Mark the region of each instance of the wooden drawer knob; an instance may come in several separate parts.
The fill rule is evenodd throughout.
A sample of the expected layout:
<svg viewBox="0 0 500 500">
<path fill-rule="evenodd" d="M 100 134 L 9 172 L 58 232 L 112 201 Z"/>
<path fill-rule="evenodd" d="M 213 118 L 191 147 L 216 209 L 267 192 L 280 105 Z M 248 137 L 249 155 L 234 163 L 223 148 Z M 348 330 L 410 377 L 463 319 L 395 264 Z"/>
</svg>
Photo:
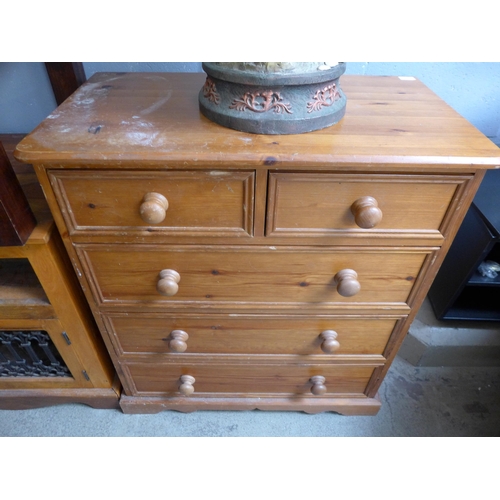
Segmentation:
<svg viewBox="0 0 500 500">
<path fill-rule="evenodd" d="M 140 208 L 140 215 L 144 222 L 151 224 L 159 224 L 165 219 L 167 210 L 169 205 L 167 200 L 162 194 L 152 192 L 146 194 L 143 199 Z"/>
<path fill-rule="evenodd" d="M 338 335 L 336 331 L 330 330 L 325 330 L 319 335 L 322 340 L 321 348 L 324 353 L 330 354 L 336 351 L 340 348 L 340 344 L 336 339 Z"/>
<path fill-rule="evenodd" d="M 193 394 L 194 393 L 194 389 L 193 385 L 195 382 L 195 378 L 189 375 L 184 375 L 180 377 L 180 381 L 181 383 L 179 387 L 179 391 L 185 396 L 189 396 Z"/>
<path fill-rule="evenodd" d="M 321 376 L 315 376 L 311 377 L 310 382 L 313 384 L 311 388 L 311 393 L 315 395 L 322 395 L 326 393 L 327 389 L 325 385 L 325 377 Z"/>
<path fill-rule="evenodd" d="M 337 290 L 339 294 L 345 297 L 350 297 L 356 295 L 360 291 L 361 287 L 359 282 L 357 279 L 358 275 L 354 270 L 350 269 L 344 269 L 335 274 L 334 280 Z"/>
<path fill-rule="evenodd" d="M 175 330 L 170 333 L 170 340 L 168 344 L 171 351 L 179 353 L 185 352 L 187 348 L 187 343 L 185 342 L 189 339 L 189 335 L 185 331 L 179 330 Z"/>
<path fill-rule="evenodd" d="M 378 206 L 378 202 L 372 197 L 366 196 L 358 199 L 352 204 L 351 209 L 355 222 L 360 228 L 369 229 L 374 227 L 381 222 L 383 214 L 381 210 Z"/>
<path fill-rule="evenodd" d="M 180 274 L 173 270 L 167 269 L 161 271 L 159 275 L 160 278 L 157 283 L 157 290 L 161 295 L 168 296 L 172 296 L 177 293 L 179 288 L 178 284 L 180 280 Z"/>
</svg>

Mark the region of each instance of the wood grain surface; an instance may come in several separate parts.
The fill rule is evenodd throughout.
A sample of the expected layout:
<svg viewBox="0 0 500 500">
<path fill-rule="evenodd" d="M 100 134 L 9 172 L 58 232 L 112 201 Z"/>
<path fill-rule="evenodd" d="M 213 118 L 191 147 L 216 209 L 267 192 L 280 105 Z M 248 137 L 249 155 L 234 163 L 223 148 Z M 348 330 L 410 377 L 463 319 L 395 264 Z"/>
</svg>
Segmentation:
<svg viewBox="0 0 500 500">
<path fill-rule="evenodd" d="M 308 247 L 240 247 L 178 246 L 158 247 L 109 245 L 105 247 L 78 245 L 78 251 L 88 270 L 87 275 L 92 281 L 97 304 L 168 306 L 229 307 L 301 307 L 312 306 L 330 308 L 337 304 L 348 303 L 368 307 L 376 303 L 383 309 L 389 305 L 407 310 L 406 302 L 426 256 L 431 253 L 431 249 L 363 249 L 341 248 L 331 249 Z M 358 275 L 362 290 L 353 297 L 343 297 L 338 293 L 334 279 L 335 275 L 344 268 L 354 269 Z M 167 298 L 156 291 L 160 271 L 170 268 L 180 274 L 179 291 L 173 296 Z"/>
<path fill-rule="evenodd" d="M 217 364 L 213 363 L 197 364 L 182 363 L 177 364 L 126 363 L 126 367 L 130 371 L 135 383 L 137 394 L 152 395 L 179 396 L 180 376 L 191 375 L 196 379 L 194 386 L 196 394 L 211 393 L 220 393 L 245 394 L 249 396 L 253 394 L 285 394 L 312 397 L 310 377 L 322 374 L 326 379 L 327 393 L 332 394 L 357 394 L 362 395 L 373 371 L 374 366 L 339 366 L 331 364 L 326 365 L 282 364 L 253 366 L 245 364 Z"/>
<path fill-rule="evenodd" d="M 469 178 L 468 177 L 412 175 L 405 176 L 389 175 L 376 175 L 354 176 L 323 173 L 278 173 L 270 173 L 269 200 L 267 234 L 277 236 L 326 236 L 341 233 L 356 233 L 363 236 L 402 233 L 425 236 L 438 240 L 443 238 L 439 230 L 444 217 L 458 186 Z M 374 228 L 364 229 L 356 225 L 351 207 L 356 201 L 365 196 L 374 197 L 382 213 L 382 219 Z"/>
<path fill-rule="evenodd" d="M 64 162 L 65 166 L 82 162 L 88 167 L 106 161 L 120 169 L 150 163 L 162 169 L 165 165 L 198 167 L 224 165 L 229 168 L 280 166 L 286 165 L 290 168 L 318 167 L 331 168 L 332 164 L 349 169 L 358 166 L 371 170 L 394 166 L 403 169 L 453 168 L 470 171 L 474 165 L 488 167 L 500 166 L 500 153 L 495 145 L 418 80 L 404 81 L 396 77 L 359 76 L 343 75 L 340 84 L 347 97 L 346 116 L 337 124 L 329 128 L 304 134 L 277 137 L 244 133 L 223 128 L 202 116 L 198 108 L 198 94 L 205 80 L 205 74 L 123 73 L 96 73 L 17 146 L 16 157 L 25 162 Z"/>
<path fill-rule="evenodd" d="M 125 230 L 129 232 L 150 230 L 156 232 L 160 231 L 172 234 L 209 235 L 215 233 L 250 237 L 253 226 L 254 184 L 254 172 L 213 170 L 205 171 L 176 171 L 141 173 L 135 172 L 97 171 L 55 171 L 50 173 L 52 183 L 58 191 L 60 199 L 65 200 L 64 211 L 66 222 L 71 232 L 98 231 L 121 233 Z M 141 218 L 140 207 L 145 195 L 151 192 L 159 193 L 169 201 L 164 220 L 156 224 L 149 224 Z"/>
<path fill-rule="evenodd" d="M 222 353 L 231 354 L 274 354 L 297 355 L 323 355 L 321 333 L 326 330 L 335 330 L 340 347 L 335 353 L 334 357 L 346 355 L 381 355 L 398 318 L 370 317 L 365 318 L 325 316 L 293 317 L 208 315 L 176 315 L 133 314 L 115 313 L 106 316 L 106 321 L 118 344 L 119 351 L 124 354 L 147 353 L 179 355 L 169 348 L 169 342 L 175 329 L 185 331 L 189 337 L 186 341 L 187 347 L 185 353 L 190 354 Z"/>
</svg>

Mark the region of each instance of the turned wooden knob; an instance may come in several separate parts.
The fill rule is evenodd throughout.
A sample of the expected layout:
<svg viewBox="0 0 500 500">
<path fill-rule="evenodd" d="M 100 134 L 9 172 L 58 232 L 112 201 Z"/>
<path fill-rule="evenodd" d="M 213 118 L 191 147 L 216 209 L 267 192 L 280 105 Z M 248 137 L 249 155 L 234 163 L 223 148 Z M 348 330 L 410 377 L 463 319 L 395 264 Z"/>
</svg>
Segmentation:
<svg viewBox="0 0 500 500">
<path fill-rule="evenodd" d="M 193 385 L 195 382 L 195 378 L 189 375 L 184 375 L 180 377 L 180 381 L 181 383 L 179 387 L 179 391 L 185 396 L 189 396 L 193 394 L 194 393 L 194 389 Z"/>
<path fill-rule="evenodd" d="M 355 222 L 360 228 L 369 229 L 374 227 L 381 222 L 383 214 L 381 210 L 378 206 L 377 200 L 370 196 L 366 196 L 358 199 L 352 204 L 351 209 Z"/>
<path fill-rule="evenodd" d="M 140 215 L 143 221 L 149 224 L 159 224 L 165 219 L 167 210 L 169 205 L 167 200 L 162 194 L 152 192 L 146 194 L 143 198 L 142 203 L 140 206 Z"/>
<path fill-rule="evenodd" d="M 339 294 L 345 297 L 350 297 L 356 295 L 360 291 L 361 287 L 359 282 L 357 279 L 358 275 L 354 270 L 350 269 L 344 269 L 335 274 L 334 280 L 337 290 Z"/>
<path fill-rule="evenodd" d="M 178 284 L 180 280 L 180 274 L 173 270 L 167 269 L 161 271 L 159 275 L 159 279 L 157 283 L 157 290 L 161 295 L 168 296 L 172 296 L 177 293 L 179 288 Z"/>
<path fill-rule="evenodd" d="M 186 351 L 187 345 L 186 341 L 189 339 L 189 335 L 185 332 L 181 330 L 175 330 L 170 333 L 170 340 L 168 344 L 171 351 L 180 353 Z"/>
<path fill-rule="evenodd" d="M 330 354 L 336 351 L 340 348 L 340 344 L 336 339 L 338 335 L 336 331 L 330 330 L 324 330 L 320 335 L 320 337 L 323 341 L 321 345 L 322 351 L 328 354 Z"/>
<path fill-rule="evenodd" d="M 327 389 L 325 385 L 325 377 L 321 376 L 315 376 L 311 377 L 310 382 L 313 384 L 311 388 L 311 393 L 315 395 L 322 395 L 326 393 Z"/>
</svg>

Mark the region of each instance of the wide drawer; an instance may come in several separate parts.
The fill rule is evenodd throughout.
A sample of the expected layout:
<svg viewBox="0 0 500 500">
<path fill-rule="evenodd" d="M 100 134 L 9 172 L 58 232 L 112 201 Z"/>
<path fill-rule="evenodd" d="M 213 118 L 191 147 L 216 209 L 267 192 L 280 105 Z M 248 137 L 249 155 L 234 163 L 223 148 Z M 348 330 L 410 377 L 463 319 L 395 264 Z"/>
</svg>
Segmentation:
<svg viewBox="0 0 500 500">
<path fill-rule="evenodd" d="M 443 241 L 442 232 L 447 213 L 457 191 L 464 186 L 469 177 L 465 176 L 423 175 L 383 175 L 367 174 L 351 175 L 327 173 L 270 173 L 267 220 L 267 236 L 317 237 L 340 236 L 363 237 L 371 235 L 381 238 L 427 238 L 436 242 Z"/>
<path fill-rule="evenodd" d="M 206 315 L 202 316 L 186 315 L 156 315 L 125 313 L 114 313 L 104 317 L 108 330 L 113 336 L 120 354 L 153 353 L 177 356 L 181 353 L 190 354 L 265 354 L 310 355 L 327 354 L 333 357 L 345 355 L 382 355 L 390 335 L 399 318 L 342 318 L 322 316 L 312 317 L 293 317 L 285 318 L 251 315 Z"/>
<path fill-rule="evenodd" d="M 98 304 L 132 305 L 212 307 L 217 306 L 270 308 L 284 306 L 294 307 L 312 305 L 329 308 L 338 304 L 352 304 L 357 306 L 381 304 L 385 307 L 405 306 L 425 258 L 432 252 L 428 249 L 358 249 L 299 247 L 266 247 L 230 246 L 226 247 L 204 246 L 76 245 L 77 250 L 88 271 L 94 296 Z M 360 289 L 355 295 L 343 296 L 348 287 L 349 293 L 356 292 L 358 284 Z M 166 287 L 171 296 L 163 295 Z"/>
<path fill-rule="evenodd" d="M 254 195 L 254 171 L 165 171 L 157 172 L 93 171 L 71 170 L 66 171 L 50 170 L 49 175 L 70 234 L 94 234 L 98 231 L 117 234 L 151 231 L 183 235 L 224 235 L 246 236 L 252 235 Z"/>
<path fill-rule="evenodd" d="M 216 363 L 196 364 L 173 364 L 130 362 L 123 365 L 124 369 L 128 371 L 133 382 L 134 395 L 175 396 L 187 397 L 181 393 L 181 385 L 187 380 L 180 377 L 187 376 L 195 379 L 187 379 L 193 390 L 193 395 L 221 393 L 244 394 L 284 394 L 292 396 L 315 397 L 312 393 L 314 383 L 312 377 L 324 377 L 324 385 L 327 394 L 341 394 L 362 395 L 375 368 L 369 365 L 336 365 L 326 364 L 322 365 L 304 364 L 289 365 L 281 364 L 220 364 Z"/>
</svg>

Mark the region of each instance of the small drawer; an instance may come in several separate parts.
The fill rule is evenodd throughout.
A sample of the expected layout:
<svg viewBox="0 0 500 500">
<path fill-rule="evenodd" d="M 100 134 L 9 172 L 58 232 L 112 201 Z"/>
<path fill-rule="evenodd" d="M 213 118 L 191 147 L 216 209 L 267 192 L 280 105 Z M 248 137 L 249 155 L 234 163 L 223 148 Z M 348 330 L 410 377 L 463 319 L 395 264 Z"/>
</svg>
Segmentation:
<svg viewBox="0 0 500 500">
<path fill-rule="evenodd" d="M 442 229 L 449 207 L 457 191 L 470 178 L 466 176 L 388 175 L 365 174 L 352 175 L 325 173 L 270 173 L 267 221 L 267 235 L 289 237 L 367 237 L 371 235 L 379 238 L 428 238 L 434 244 L 443 241 Z"/>
<path fill-rule="evenodd" d="M 137 172 L 94 170 L 90 171 L 74 170 L 61 171 L 51 170 L 49 175 L 70 234 L 94 234 L 98 232 L 118 234 L 151 231 L 175 235 L 198 236 L 216 235 L 223 236 L 251 236 L 253 229 L 254 171 L 181 171 Z"/>
<path fill-rule="evenodd" d="M 177 314 L 168 316 L 136 313 L 113 313 L 104 317 L 108 330 L 113 336 L 119 347 L 120 354 L 151 353 L 177 356 L 181 353 L 190 354 L 240 354 L 329 355 L 333 358 L 339 355 L 382 355 L 390 335 L 396 324 L 398 318 L 372 318 L 302 317 L 298 316 L 284 319 L 275 317 L 243 315 L 237 317 L 225 315 L 210 315 L 198 316 Z"/>
<path fill-rule="evenodd" d="M 339 394 L 362 395 L 375 368 L 369 365 L 296 364 L 292 365 L 274 364 L 251 364 L 241 363 L 228 364 L 208 363 L 202 364 L 176 363 L 130 362 L 123 365 L 129 372 L 134 386 L 134 395 L 143 396 L 147 395 L 169 397 L 210 394 L 258 395 L 280 394 L 292 396 L 310 397 Z"/>
<path fill-rule="evenodd" d="M 187 246 L 93 245 L 76 245 L 77 251 L 88 269 L 87 276 L 91 277 L 94 295 L 98 305 L 156 306 L 164 309 L 170 307 L 198 307 L 265 308 L 291 308 L 313 306 L 324 309 L 347 304 L 360 308 L 376 304 L 385 309 L 389 307 L 408 309 L 407 301 L 425 259 L 431 253 L 431 249 L 359 249 L 298 247 L 227 246 L 223 247 L 191 245 Z"/>
</svg>

